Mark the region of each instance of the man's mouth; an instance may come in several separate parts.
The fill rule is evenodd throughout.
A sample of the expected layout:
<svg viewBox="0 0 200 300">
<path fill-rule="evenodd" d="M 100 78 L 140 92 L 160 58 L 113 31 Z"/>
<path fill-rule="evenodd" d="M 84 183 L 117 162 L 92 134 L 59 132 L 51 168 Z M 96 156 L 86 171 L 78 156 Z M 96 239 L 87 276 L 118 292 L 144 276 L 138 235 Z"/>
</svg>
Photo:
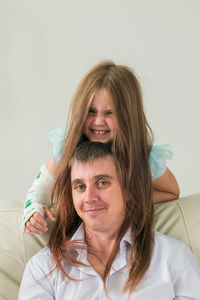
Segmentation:
<svg viewBox="0 0 200 300">
<path fill-rule="evenodd" d="M 93 208 L 85 209 L 85 212 L 88 214 L 96 214 L 100 212 L 106 208 L 104 207 L 100 207 L 98 208 Z"/>
</svg>

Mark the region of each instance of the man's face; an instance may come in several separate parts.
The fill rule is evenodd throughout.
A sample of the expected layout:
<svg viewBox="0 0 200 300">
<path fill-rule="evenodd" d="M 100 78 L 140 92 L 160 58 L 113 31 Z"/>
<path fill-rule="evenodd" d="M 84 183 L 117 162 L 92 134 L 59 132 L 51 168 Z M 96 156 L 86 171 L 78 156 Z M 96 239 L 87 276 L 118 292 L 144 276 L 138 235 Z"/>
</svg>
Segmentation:
<svg viewBox="0 0 200 300">
<path fill-rule="evenodd" d="M 85 228 L 93 231 L 110 232 L 114 234 L 118 233 L 119 228 L 120 228 L 125 217 L 125 207 L 120 183 L 118 179 L 114 162 L 113 157 L 109 155 L 104 158 L 97 159 L 92 162 L 74 162 L 71 172 L 72 194 L 74 206 L 78 214 L 85 224 Z"/>
</svg>

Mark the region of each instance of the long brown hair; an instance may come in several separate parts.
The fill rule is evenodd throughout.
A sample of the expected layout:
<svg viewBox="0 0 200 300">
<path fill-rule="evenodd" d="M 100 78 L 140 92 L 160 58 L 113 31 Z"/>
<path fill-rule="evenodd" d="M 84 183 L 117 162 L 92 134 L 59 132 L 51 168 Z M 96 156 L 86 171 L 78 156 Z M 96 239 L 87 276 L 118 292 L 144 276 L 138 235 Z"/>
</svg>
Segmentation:
<svg viewBox="0 0 200 300">
<path fill-rule="evenodd" d="M 66 258 L 66 247 L 71 247 L 69 241 L 81 222 L 73 206 L 69 204 L 71 198 L 70 181 L 70 174 L 69 163 L 76 148 L 85 138 L 83 132 L 83 125 L 86 119 L 92 101 L 97 90 L 104 88 L 110 93 L 114 104 L 117 124 L 116 135 L 113 140 L 112 146 L 112 150 L 119 163 L 122 176 L 122 185 L 126 192 L 127 204 L 127 216 L 126 221 L 123 225 L 119 234 L 119 238 L 110 256 L 104 274 L 103 279 L 105 283 L 118 249 L 120 241 L 129 226 L 131 227 L 132 235 L 133 248 L 129 266 L 130 268 L 129 276 L 125 285 L 124 291 L 132 292 L 144 276 L 149 266 L 151 258 L 153 241 L 153 229 L 152 180 L 149 165 L 149 156 L 152 145 L 153 135 L 145 116 L 143 105 L 141 89 L 139 82 L 132 69 L 126 66 L 117 65 L 110 61 L 105 61 L 95 66 L 84 76 L 77 89 L 72 100 L 68 121 L 68 131 L 65 142 L 62 156 L 60 164 L 60 168 L 53 191 L 53 196 L 57 213 L 57 222 L 51 236 L 49 244 L 53 257 L 58 269 L 65 273 L 60 262 L 63 260 L 74 265 L 78 263 L 68 256 Z"/>
</svg>

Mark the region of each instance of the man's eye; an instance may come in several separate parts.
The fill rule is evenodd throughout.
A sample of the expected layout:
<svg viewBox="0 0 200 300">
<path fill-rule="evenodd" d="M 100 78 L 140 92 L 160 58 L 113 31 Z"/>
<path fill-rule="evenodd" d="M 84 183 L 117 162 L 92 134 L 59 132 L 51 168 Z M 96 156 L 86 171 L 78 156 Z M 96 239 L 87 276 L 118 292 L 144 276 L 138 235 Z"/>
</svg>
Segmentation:
<svg viewBox="0 0 200 300">
<path fill-rule="evenodd" d="M 108 182 L 104 180 L 100 181 L 99 180 L 98 185 L 99 187 L 103 187 L 109 184 L 108 183 Z"/>
<path fill-rule="evenodd" d="M 77 185 L 76 184 L 75 189 L 79 191 L 84 191 L 85 187 L 85 185 L 81 184 Z"/>
</svg>

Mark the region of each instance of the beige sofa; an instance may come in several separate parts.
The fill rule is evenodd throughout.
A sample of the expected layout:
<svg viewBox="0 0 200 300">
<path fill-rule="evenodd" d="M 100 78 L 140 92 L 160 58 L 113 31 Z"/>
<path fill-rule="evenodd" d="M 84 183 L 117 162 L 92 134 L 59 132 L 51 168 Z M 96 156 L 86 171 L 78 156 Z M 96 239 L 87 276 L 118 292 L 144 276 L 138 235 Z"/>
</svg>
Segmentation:
<svg viewBox="0 0 200 300">
<path fill-rule="evenodd" d="M 17 299 L 18 289 L 25 265 L 29 258 L 33 255 L 40 249 L 46 245 L 48 240 L 52 225 L 49 223 L 50 228 L 48 233 L 43 234 L 42 236 L 34 235 L 35 234 L 28 235 L 22 234 L 19 229 L 23 208 L 23 202 L 11 201 L 1 199 L 0 202 L 0 300 L 13 300 Z M 155 229 L 163 233 L 179 239 L 188 245 L 200 264 L 200 194 L 196 194 L 173 201 L 155 205 Z"/>
</svg>

